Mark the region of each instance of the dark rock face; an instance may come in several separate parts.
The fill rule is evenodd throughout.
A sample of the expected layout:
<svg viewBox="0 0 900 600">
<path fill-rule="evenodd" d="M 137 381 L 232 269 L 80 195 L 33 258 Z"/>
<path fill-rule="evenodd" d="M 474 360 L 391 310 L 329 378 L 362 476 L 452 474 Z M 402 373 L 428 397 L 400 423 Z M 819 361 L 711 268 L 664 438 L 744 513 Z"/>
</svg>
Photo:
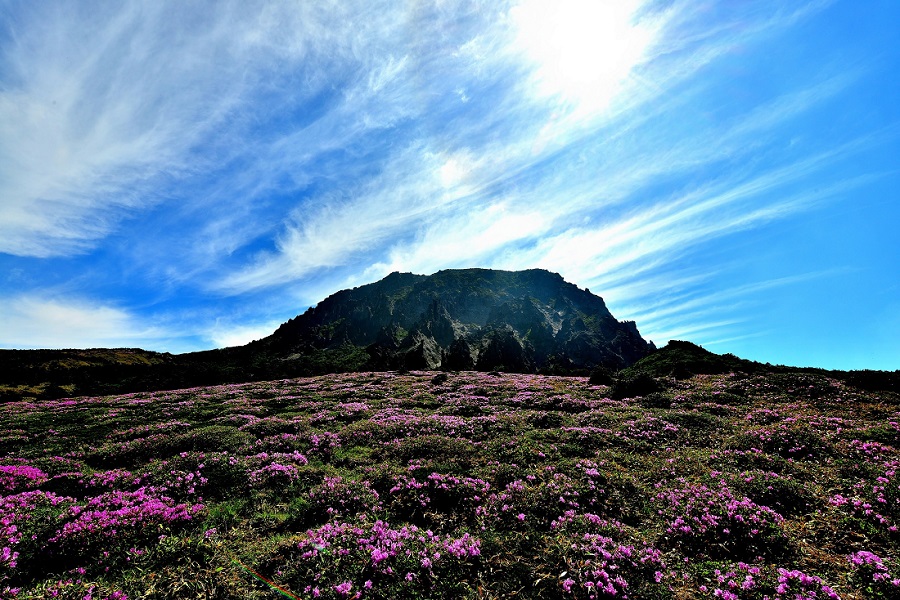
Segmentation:
<svg viewBox="0 0 900 600">
<path fill-rule="evenodd" d="M 633 322 L 619 322 L 611 315 L 602 299 L 563 280 L 560 275 L 539 269 L 515 272 L 480 269 L 444 270 L 430 276 L 395 272 L 378 282 L 335 293 L 305 313 L 282 325 L 273 335 L 259 342 L 268 353 L 301 359 L 314 354 L 346 347 L 364 348 L 370 359 L 362 368 L 377 369 L 401 369 L 500 370 L 522 372 L 553 370 L 560 372 L 588 371 L 598 365 L 618 369 L 627 367 L 654 350 L 654 346 L 642 338 Z"/>
<path fill-rule="evenodd" d="M 442 366 L 447 369 L 461 371 L 474 370 L 475 366 L 475 359 L 477 354 L 465 339 L 460 337 L 455 339 L 446 353 L 444 362 Z"/>
</svg>

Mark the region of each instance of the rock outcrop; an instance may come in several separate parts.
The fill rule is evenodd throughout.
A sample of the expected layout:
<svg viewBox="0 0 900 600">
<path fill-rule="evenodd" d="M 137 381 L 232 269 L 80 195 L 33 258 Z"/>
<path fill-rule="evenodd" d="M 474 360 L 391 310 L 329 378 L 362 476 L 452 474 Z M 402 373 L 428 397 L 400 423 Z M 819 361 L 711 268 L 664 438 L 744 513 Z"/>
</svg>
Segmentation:
<svg viewBox="0 0 900 600">
<path fill-rule="evenodd" d="M 633 322 L 617 322 L 601 298 L 570 283 L 557 274 L 539 269 L 515 272 L 478 269 L 444 270 L 429 276 L 394 272 L 378 282 L 337 292 L 303 314 L 282 325 L 273 335 L 259 342 L 268 352 L 297 359 L 343 348 L 364 348 L 369 358 L 362 369 L 431 369 L 577 372 L 603 366 L 617 369 L 629 366 L 652 351 L 654 346 L 642 338 Z"/>
</svg>

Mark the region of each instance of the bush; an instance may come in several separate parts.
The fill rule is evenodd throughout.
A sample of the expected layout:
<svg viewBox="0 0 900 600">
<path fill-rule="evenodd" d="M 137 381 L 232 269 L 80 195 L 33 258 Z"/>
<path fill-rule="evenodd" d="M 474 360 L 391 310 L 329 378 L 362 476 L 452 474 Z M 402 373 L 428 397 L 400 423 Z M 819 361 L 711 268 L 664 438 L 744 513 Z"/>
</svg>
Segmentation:
<svg viewBox="0 0 900 600">
<path fill-rule="evenodd" d="M 640 406 L 651 409 L 669 409 L 672 405 L 672 399 L 664 393 L 658 392 L 653 392 L 641 398 L 639 402 Z"/>
<path fill-rule="evenodd" d="M 610 395 L 615 399 L 644 396 L 655 392 L 659 392 L 663 390 L 663 386 L 653 377 L 644 373 L 637 373 L 639 374 L 630 375 L 617 378 L 613 383 Z"/>
<path fill-rule="evenodd" d="M 682 488 L 671 488 L 667 491 L 658 493 L 655 498 L 666 521 L 666 535 L 673 543 L 687 553 L 714 558 L 748 559 L 754 561 L 760 558 L 778 558 L 787 553 L 786 539 L 779 527 L 784 518 L 769 507 L 759 505 L 747 498 L 735 497 L 724 480 L 710 481 L 710 485 L 692 484 Z"/>
<path fill-rule="evenodd" d="M 591 372 L 589 379 L 589 384 L 595 386 L 611 386 L 615 381 L 615 377 L 613 372 L 609 369 L 603 366 L 599 366 Z"/>
<path fill-rule="evenodd" d="M 332 522 L 307 532 L 300 542 L 290 542 L 283 547 L 282 553 L 293 557 L 281 567 L 281 580 L 306 597 L 337 599 L 353 598 L 359 592 L 372 599 L 462 597 L 474 588 L 475 569 L 481 559 L 481 541 L 465 532 L 439 536 L 414 526 L 397 526 L 377 519 L 377 521 Z"/>
</svg>

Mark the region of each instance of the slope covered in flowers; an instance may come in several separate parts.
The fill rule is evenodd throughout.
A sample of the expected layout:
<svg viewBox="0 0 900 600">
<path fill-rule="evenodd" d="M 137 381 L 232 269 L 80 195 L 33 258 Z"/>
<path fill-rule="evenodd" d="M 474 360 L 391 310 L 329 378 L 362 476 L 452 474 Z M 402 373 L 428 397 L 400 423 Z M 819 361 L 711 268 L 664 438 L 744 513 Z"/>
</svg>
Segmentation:
<svg viewBox="0 0 900 600">
<path fill-rule="evenodd" d="M 0 441 L 0 596 L 20 598 L 502 598 L 709 598 L 774 599 L 900 597 L 900 452 L 900 404 L 896 395 L 865 393 L 828 378 L 809 375 L 721 375 L 662 381 L 664 392 L 611 400 L 609 387 L 590 385 L 588 379 L 506 374 L 413 372 L 353 374 L 151 393 L 4 404 Z"/>
</svg>

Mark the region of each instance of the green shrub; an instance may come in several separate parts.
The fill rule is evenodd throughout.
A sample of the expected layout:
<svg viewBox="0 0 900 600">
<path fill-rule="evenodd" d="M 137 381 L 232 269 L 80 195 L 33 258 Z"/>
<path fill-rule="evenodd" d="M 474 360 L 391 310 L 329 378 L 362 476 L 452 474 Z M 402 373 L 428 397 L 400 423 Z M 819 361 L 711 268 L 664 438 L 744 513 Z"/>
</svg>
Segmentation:
<svg viewBox="0 0 900 600">
<path fill-rule="evenodd" d="M 617 399 L 644 396 L 655 392 L 659 392 L 663 390 L 663 386 L 653 377 L 644 373 L 637 373 L 618 377 L 614 382 L 610 394 L 612 398 Z"/>
</svg>

